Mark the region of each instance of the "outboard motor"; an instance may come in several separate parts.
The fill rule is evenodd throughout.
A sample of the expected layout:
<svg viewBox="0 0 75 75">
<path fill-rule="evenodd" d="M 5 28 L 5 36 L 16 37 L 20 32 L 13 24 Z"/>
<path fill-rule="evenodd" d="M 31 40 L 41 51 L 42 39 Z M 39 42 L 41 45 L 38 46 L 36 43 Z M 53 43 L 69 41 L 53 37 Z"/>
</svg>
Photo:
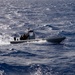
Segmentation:
<svg viewBox="0 0 75 75">
<path fill-rule="evenodd" d="M 33 30 L 29 30 L 31 31 L 28 31 L 29 37 L 29 39 L 35 39 L 35 34 Z"/>
</svg>

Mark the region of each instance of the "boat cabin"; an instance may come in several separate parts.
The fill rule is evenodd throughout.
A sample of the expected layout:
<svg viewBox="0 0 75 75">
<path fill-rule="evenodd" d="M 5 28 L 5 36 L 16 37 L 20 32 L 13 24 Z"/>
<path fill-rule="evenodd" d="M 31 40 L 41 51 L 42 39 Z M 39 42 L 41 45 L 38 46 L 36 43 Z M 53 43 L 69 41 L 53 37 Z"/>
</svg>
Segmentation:
<svg viewBox="0 0 75 75">
<path fill-rule="evenodd" d="M 29 30 L 31 31 L 28 31 L 29 37 L 29 39 L 35 39 L 35 34 L 33 30 Z"/>
</svg>

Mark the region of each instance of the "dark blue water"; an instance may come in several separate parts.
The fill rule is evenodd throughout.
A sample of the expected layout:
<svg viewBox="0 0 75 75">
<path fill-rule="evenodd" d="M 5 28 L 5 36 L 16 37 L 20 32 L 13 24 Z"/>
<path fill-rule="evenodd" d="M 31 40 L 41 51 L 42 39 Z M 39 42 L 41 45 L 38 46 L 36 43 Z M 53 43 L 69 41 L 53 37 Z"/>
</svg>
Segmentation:
<svg viewBox="0 0 75 75">
<path fill-rule="evenodd" d="M 73 0 L 40 0 L 42 1 L 38 0 L 17 0 L 0 0 L 0 75 L 75 75 L 75 1 Z M 14 39 L 12 38 L 15 36 L 19 37 L 22 34 L 26 32 L 27 32 L 27 28 L 30 28 L 34 30 L 36 35 L 36 38 L 46 38 L 50 36 L 61 35 L 66 36 L 66 40 L 65 40 L 60 44 L 52 44 L 52 43 L 41 40 L 37 42 L 38 41 L 29 42 L 18 44 L 10 44 L 10 41 Z"/>
</svg>

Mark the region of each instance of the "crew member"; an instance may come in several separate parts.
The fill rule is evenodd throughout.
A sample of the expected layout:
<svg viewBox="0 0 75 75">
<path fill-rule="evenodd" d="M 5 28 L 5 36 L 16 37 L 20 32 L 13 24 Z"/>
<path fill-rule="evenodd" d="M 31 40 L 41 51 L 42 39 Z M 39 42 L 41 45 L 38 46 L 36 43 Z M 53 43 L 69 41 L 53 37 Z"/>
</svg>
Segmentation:
<svg viewBox="0 0 75 75">
<path fill-rule="evenodd" d="M 14 37 L 14 41 L 16 41 L 16 37 Z"/>
</svg>

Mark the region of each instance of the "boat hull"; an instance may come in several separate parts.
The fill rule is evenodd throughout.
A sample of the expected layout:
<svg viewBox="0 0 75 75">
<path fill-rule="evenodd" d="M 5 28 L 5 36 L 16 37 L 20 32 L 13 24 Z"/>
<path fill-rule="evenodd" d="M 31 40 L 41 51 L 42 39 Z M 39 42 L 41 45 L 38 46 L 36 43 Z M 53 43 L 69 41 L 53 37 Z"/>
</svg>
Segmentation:
<svg viewBox="0 0 75 75">
<path fill-rule="evenodd" d="M 22 40 L 10 41 L 11 44 L 15 44 L 27 42 L 39 41 L 39 39 L 33 39 L 29 40 Z"/>
<path fill-rule="evenodd" d="M 57 36 L 59 37 L 51 37 L 44 39 L 34 39 L 26 40 L 22 40 L 10 41 L 11 44 L 15 44 L 19 43 L 30 42 L 37 41 L 37 42 L 41 40 L 46 40 L 47 42 L 56 43 L 60 43 L 67 38 L 65 37 L 59 36 L 61 37 Z"/>
</svg>

